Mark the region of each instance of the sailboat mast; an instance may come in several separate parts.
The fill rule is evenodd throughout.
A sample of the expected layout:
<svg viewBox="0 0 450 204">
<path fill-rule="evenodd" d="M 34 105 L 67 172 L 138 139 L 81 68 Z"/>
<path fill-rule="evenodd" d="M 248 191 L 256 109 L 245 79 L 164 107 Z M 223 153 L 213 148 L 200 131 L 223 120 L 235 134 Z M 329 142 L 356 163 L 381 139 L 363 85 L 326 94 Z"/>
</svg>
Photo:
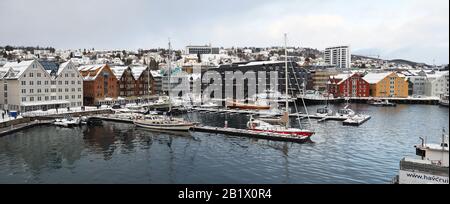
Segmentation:
<svg viewBox="0 0 450 204">
<path fill-rule="evenodd" d="M 288 92 L 288 61 L 287 42 L 287 35 L 285 32 L 284 36 L 285 46 L 285 88 L 286 94 L 285 92 L 286 106 L 286 112 L 290 111 L 289 110 Z"/>
<path fill-rule="evenodd" d="M 172 107 L 170 94 L 171 90 L 171 56 L 172 58 L 171 51 L 171 44 L 170 39 L 169 37 L 168 47 L 169 45 L 168 55 L 169 53 L 168 62 L 168 70 L 169 74 L 168 79 L 168 86 L 169 86 L 168 90 L 169 106 L 169 112 L 170 114 L 171 110 Z"/>
<path fill-rule="evenodd" d="M 287 129 L 289 126 L 289 104 L 288 95 L 289 97 L 288 88 L 289 88 L 288 85 L 288 60 L 287 43 L 287 35 L 285 32 L 284 36 L 285 46 L 284 44 L 285 52 L 285 90 L 286 110 L 285 114 L 286 120 L 286 122 L 285 125 Z"/>
</svg>

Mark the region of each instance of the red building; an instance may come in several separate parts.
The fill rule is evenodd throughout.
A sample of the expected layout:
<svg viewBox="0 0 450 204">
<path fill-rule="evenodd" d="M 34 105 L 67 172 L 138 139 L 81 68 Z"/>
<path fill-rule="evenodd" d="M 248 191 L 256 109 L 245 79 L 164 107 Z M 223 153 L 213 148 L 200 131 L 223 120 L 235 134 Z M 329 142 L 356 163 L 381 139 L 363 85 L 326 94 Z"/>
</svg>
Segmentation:
<svg viewBox="0 0 450 204">
<path fill-rule="evenodd" d="M 370 97 L 370 84 L 364 80 L 362 74 L 358 73 L 354 74 L 340 74 L 335 76 L 331 76 L 328 82 L 328 92 L 335 97 Z"/>
</svg>

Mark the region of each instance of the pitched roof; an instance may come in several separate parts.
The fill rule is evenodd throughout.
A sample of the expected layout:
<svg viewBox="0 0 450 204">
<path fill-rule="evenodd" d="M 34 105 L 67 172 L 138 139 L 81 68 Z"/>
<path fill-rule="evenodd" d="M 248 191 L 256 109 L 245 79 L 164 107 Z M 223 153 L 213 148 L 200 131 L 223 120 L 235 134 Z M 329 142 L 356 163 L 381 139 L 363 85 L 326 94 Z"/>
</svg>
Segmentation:
<svg viewBox="0 0 450 204">
<path fill-rule="evenodd" d="M 60 66 L 55 62 L 54 61 L 42 60 L 38 60 L 38 62 L 42 65 L 45 70 L 50 70 L 50 73 L 54 73 L 55 75 L 58 71 Z"/>
<path fill-rule="evenodd" d="M 120 80 L 122 76 L 126 69 L 128 69 L 128 66 L 115 66 L 111 67 L 111 69 L 115 75 L 118 80 Z"/>
<path fill-rule="evenodd" d="M 85 81 L 92 81 L 96 79 L 99 74 L 100 74 L 102 69 L 106 67 L 106 64 L 96 64 L 94 65 L 86 65 L 78 67 L 78 71 L 81 72 L 89 72 L 88 75 L 84 76 L 83 79 Z M 94 72 L 97 73 L 93 76 L 92 77 L 91 72 Z"/>
<path fill-rule="evenodd" d="M 375 84 L 392 74 L 394 72 L 388 72 L 386 73 L 369 73 L 365 76 L 362 78 L 370 84 Z"/>
<path fill-rule="evenodd" d="M 10 70 L 14 72 L 14 76 L 9 76 L 9 78 L 14 79 L 16 79 L 20 77 L 34 61 L 35 60 L 30 60 L 26 61 L 21 61 L 20 63 L 16 62 L 9 62 L 4 65 L 0 70 L 5 71 L 11 69 L 13 70 Z"/>
<path fill-rule="evenodd" d="M 130 67 L 132 71 L 132 73 L 134 77 L 134 79 L 136 79 L 137 80 L 147 68 L 146 66 L 132 66 L 134 67 Z"/>
</svg>

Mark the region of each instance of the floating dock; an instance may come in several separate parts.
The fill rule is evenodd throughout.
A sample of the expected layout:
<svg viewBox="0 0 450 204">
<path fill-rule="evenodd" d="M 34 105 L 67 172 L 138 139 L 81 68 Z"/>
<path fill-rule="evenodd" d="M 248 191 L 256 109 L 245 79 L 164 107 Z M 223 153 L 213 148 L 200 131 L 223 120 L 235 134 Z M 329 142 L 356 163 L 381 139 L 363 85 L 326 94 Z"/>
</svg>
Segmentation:
<svg viewBox="0 0 450 204">
<path fill-rule="evenodd" d="M 363 124 L 372 118 L 371 117 L 371 116 L 366 115 L 359 119 L 348 119 L 344 121 L 343 120 L 343 125 L 346 126 L 359 126 Z"/>
<path fill-rule="evenodd" d="M 319 121 L 317 122 L 334 121 L 348 121 L 346 124 L 354 126 L 358 126 L 366 122 L 371 119 L 371 116 L 367 115 L 363 115 L 364 119 L 365 120 L 354 122 L 350 121 L 348 117 L 344 116 L 335 115 L 331 116 L 324 116 L 310 115 L 302 113 L 292 113 L 288 115 L 292 118 L 294 118 L 307 119 L 308 117 L 311 119 L 315 119 Z M 191 110 L 193 110 L 199 112 L 206 113 L 227 114 L 234 114 L 255 115 L 260 116 L 269 115 L 266 113 L 257 111 L 249 110 L 238 110 L 222 109 L 200 108 L 195 108 Z M 271 116 L 277 117 L 282 116 L 281 114 L 274 114 Z"/>
<path fill-rule="evenodd" d="M 202 132 L 220 134 L 226 135 L 243 137 L 252 138 L 263 139 L 267 140 L 280 141 L 290 142 L 301 143 L 311 142 L 311 141 L 309 137 L 303 137 L 287 135 L 271 133 L 265 133 L 254 131 L 242 129 L 228 128 L 213 127 L 205 126 L 197 126 L 190 129 L 195 132 Z"/>
</svg>

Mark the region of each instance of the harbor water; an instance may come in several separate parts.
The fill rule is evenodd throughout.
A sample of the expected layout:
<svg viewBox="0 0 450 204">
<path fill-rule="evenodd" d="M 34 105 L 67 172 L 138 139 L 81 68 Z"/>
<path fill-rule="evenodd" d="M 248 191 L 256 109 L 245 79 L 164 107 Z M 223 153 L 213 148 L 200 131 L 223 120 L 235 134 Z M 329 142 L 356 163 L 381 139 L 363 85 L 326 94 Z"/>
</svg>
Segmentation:
<svg viewBox="0 0 450 204">
<path fill-rule="evenodd" d="M 204 133 L 177 134 L 152 132 L 145 129 L 136 128 L 131 124 L 105 122 L 100 126 L 85 126 L 74 128 L 63 128 L 51 126 L 36 127 L 9 135 L 0 138 L 0 183 L 125 183 L 188 184 L 197 183 L 220 184 L 236 183 L 267 184 L 310 184 L 314 183 L 323 184 L 331 183 L 336 184 L 370 183 L 377 184 L 388 183 L 398 173 L 399 161 L 406 156 L 414 156 L 415 152 L 414 145 L 420 143 L 419 137 L 427 138 L 431 142 L 440 142 L 442 129 L 449 129 L 449 108 L 426 105 L 399 105 L 395 107 L 375 107 L 362 104 L 354 104 L 350 106 L 357 112 L 371 115 L 372 119 L 359 127 L 345 127 L 338 121 L 328 121 L 320 123 L 312 119 L 312 127 L 308 125 L 307 120 L 302 121 L 303 126 L 314 129 L 316 133 L 312 138 L 312 143 L 301 144 L 271 141 Z M 186 117 L 206 125 L 223 127 L 226 119 L 229 127 L 245 128 L 248 118 L 244 115 L 229 115 L 205 113 L 189 113 Z M 319 106 L 309 106 L 309 111 L 314 112 Z M 336 110 L 343 105 L 332 107 Z"/>
</svg>

